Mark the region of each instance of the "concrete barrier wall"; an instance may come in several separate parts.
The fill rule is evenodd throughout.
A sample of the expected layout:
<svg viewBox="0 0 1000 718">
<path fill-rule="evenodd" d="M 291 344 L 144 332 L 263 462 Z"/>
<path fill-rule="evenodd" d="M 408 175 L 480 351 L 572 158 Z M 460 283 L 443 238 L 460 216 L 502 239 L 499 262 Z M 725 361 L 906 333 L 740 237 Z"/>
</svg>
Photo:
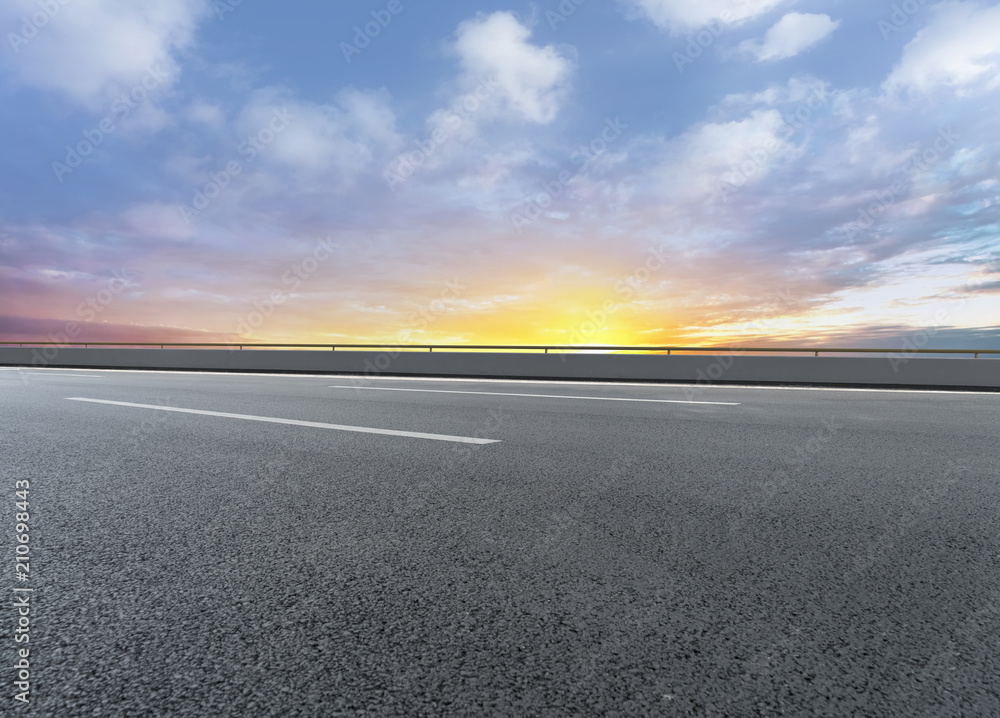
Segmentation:
<svg viewBox="0 0 1000 718">
<path fill-rule="evenodd" d="M 417 352 L 240 350 L 73 348 L 0 348 L 0 366 L 223 371 L 244 372 L 312 372 L 352 374 L 586 380 L 622 380 L 697 383 L 743 383 L 1000 389 L 1000 361 L 981 358 L 789 357 L 750 355 L 701 356 L 679 355 L 540 354 Z"/>
</svg>

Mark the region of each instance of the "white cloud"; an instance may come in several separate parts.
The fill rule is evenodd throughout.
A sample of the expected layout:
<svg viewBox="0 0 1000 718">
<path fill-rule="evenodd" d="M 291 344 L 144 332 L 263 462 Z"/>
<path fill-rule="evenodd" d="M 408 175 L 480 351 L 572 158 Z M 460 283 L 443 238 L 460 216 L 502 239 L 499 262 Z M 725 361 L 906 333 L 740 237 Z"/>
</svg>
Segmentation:
<svg viewBox="0 0 1000 718">
<path fill-rule="evenodd" d="M 562 97 L 566 93 L 572 62 L 552 45 L 541 47 L 530 43 L 531 30 L 507 12 L 498 12 L 488 16 L 481 16 L 461 23 L 457 30 L 457 39 L 454 46 L 465 71 L 467 84 L 475 85 L 492 76 L 503 86 L 504 101 L 508 109 L 521 119 L 542 124 L 550 123 L 558 113 Z"/>
<path fill-rule="evenodd" d="M 725 183 L 739 186 L 759 181 L 775 166 L 795 155 L 796 150 L 788 141 L 789 129 L 780 113 L 774 109 L 754 111 L 743 119 L 726 122 L 705 123 L 672 140 L 667 147 L 664 160 L 656 171 L 659 180 L 657 184 L 666 199 L 676 203 L 716 195 Z"/>
<path fill-rule="evenodd" d="M 762 41 L 748 40 L 739 46 L 740 50 L 755 57 L 758 62 L 785 59 L 795 56 L 825 39 L 840 26 L 840 21 L 834 21 L 828 15 L 820 14 L 788 13 L 767 31 Z"/>
<path fill-rule="evenodd" d="M 762 91 L 727 95 L 722 100 L 723 106 L 746 106 L 765 105 L 770 107 L 807 102 L 817 97 L 825 103 L 831 94 L 835 94 L 828 84 L 812 76 L 799 76 L 790 78 L 785 84 L 774 84 Z"/>
<path fill-rule="evenodd" d="M 142 104 L 126 118 L 119 123 L 120 136 L 125 139 L 130 139 L 137 142 L 142 141 L 158 133 L 162 130 L 173 125 L 173 118 L 165 111 L 150 101 Z"/>
<path fill-rule="evenodd" d="M 386 90 L 370 91 L 360 91 L 352 88 L 340 92 L 336 98 L 350 122 L 356 129 L 361 129 L 367 138 L 385 146 L 394 146 L 400 139 L 397 133 L 395 116 L 390 106 L 390 96 Z"/>
<path fill-rule="evenodd" d="M 196 101 L 189 106 L 186 112 L 188 119 L 205 125 L 215 129 L 221 128 L 225 122 L 225 114 L 219 106 L 203 101 Z"/>
<path fill-rule="evenodd" d="M 119 215 L 120 224 L 117 230 L 129 236 L 175 240 L 182 240 L 192 238 L 196 233 L 196 228 L 194 224 L 185 221 L 174 206 L 158 202 L 133 205 Z"/>
<path fill-rule="evenodd" d="M 332 175 L 348 182 L 367 169 L 380 151 L 395 149 L 400 142 L 395 126 L 395 117 L 389 105 L 389 94 L 384 90 L 364 92 L 351 88 L 339 92 L 332 105 L 291 100 L 281 88 L 266 88 L 255 93 L 250 102 L 237 119 L 237 128 L 247 136 L 257 138 L 257 152 L 253 153 L 253 161 L 286 166 L 315 175 Z M 247 159 L 251 153 L 245 146 L 242 151 Z"/>
<path fill-rule="evenodd" d="M 668 29 L 673 33 L 690 32 L 715 22 L 738 24 L 752 19 L 771 11 L 786 0 L 674 0 L 630 0 L 631 5 L 658 26 Z"/>
<path fill-rule="evenodd" d="M 191 44 L 196 24 L 209 9 L 205 0 L 90 0 L 70 3 L 52 2 L 53 11 L 48 13 L 32 0 L 5 0 L 0 6 L 0 24 L 14 28 L 14 36 L 6 36 L 12 52 L 5 52 L 14 77 L 24 84 L 64 94 L 84 105 L 95 107 L 107 102 L 116 94 L 136 87 L 152 68 L 175 79 L 178 73 L 175 52 Z"/>
<path fill-rule="evenodd" d="M 1000 82 L 1000 6 L 985 8 L 974 2 L 945 2 L 933 8 L 932 19 L 904 49 L 901 60 L 886 80 L 883 88 L 891 94 L 907 91 L 924 94 L 941 87 L 950 88 L 960 95 L 996 89 Z"/>
</svg>

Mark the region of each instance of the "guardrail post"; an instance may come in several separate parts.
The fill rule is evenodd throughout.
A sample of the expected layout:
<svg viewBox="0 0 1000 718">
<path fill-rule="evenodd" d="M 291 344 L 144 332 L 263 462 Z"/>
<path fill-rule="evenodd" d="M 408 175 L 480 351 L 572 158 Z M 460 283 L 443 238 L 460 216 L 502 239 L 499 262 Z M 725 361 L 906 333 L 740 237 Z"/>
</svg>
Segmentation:
<svg viewBox="0 0 1000 718">
<path fill-rule="evenodd" d="M 815 357 L 818 357 L 819 355 L 819 351 L 816 351 L 815 353 Z"/>
<path fill-rule="evenodd" d="M 433 347 L 429 347 L 429 352 L 432 353 L 433 351 Z"/>
</svg>

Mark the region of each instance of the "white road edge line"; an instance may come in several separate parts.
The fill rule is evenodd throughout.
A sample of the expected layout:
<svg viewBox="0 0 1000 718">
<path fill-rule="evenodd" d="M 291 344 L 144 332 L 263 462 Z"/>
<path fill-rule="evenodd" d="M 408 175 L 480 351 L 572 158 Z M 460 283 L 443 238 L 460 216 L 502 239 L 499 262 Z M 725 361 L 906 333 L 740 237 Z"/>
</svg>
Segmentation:
<svg viewBox="0 0 1000 718">
<path fill-rule="evenodd" d="M 249 415 L 142 404 L 126 402 L 81 398 L 67 398 L 67 400 L 127 407 L 228 418 L 334 430 L 395 436 L 481 445 L 501 442 L 494 440 L 415 432 L 402 431 L 353 426 Z"/>
<path fill-rule="evenodd" d="M 467 394 L 494 396 L 530 397 L 543 398 L 572 399 L 594 400 L 686 404 L 733 406 L 739 406 L 741 403 L 679 400 L 626 398 L 585 396 L 561 395 L 550 395 L 527 393 L 481 392 L 450 390 L 413 389 L 401 388 L 375 387 L 356 387 L 335 385 L 327 388 L 342 389 L 351 389 L 434 393 Z"/>
</svg>

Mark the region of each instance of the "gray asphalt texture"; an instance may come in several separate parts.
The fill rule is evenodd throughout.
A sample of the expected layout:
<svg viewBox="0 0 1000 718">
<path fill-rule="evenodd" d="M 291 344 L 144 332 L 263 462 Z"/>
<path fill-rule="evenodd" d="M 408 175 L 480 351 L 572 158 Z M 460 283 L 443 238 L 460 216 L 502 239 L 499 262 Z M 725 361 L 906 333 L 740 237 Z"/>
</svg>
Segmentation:
<svg viewBox="0 0 1000 718">
<path fill-rule="evenodd" d="M 3 716 L 425 716 L 452 715 L 580 716 L 998 716 L 1000 706 L 1000 394 L 655 386 L 372 379 L 365 386 L 736 402 L 727 406 L 331 389 L 346 378 L 0 370 L 0 481 L 5 595 L 13 586 L 14 481 L 31 480 L 32 702 L 26 709 L 12 701 L 14 669 L 3 668 Z M 67 401 L 70 396 L 502 440 L 478 446 Z M 0 649 L 3 666 L 14 666 L 14 609 L 6 609 Z"/>
</svg>

